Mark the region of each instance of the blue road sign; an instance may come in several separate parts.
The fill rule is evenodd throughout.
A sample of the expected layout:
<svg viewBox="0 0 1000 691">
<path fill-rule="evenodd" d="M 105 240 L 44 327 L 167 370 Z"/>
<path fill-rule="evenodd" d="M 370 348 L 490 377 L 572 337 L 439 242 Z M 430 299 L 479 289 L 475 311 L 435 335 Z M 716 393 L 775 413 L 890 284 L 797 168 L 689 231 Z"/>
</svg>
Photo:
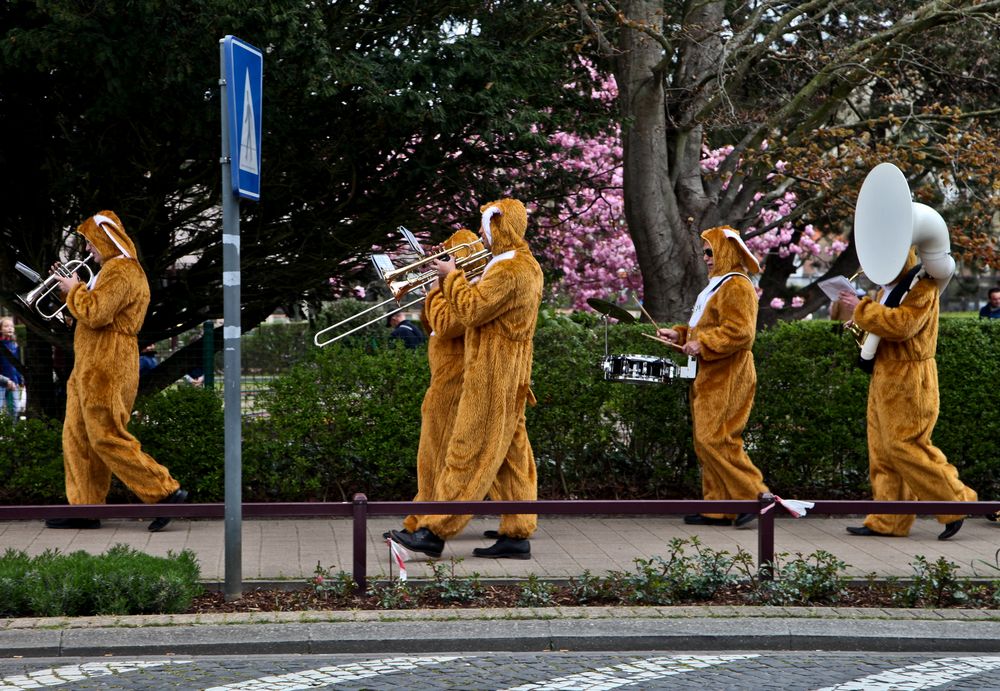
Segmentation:
<svg viewBox="0 0 1000 691">
<path fill-rule="evenodd" d="M 228 99 L 230 153 L 233 191 L 241 197 L 256 201 L 260 199 L 262 96 L 262 71 L 263 55 L 259 49 L 231 35 L 227 35 L 224 40 L 225 76 Z"/>
</svg>

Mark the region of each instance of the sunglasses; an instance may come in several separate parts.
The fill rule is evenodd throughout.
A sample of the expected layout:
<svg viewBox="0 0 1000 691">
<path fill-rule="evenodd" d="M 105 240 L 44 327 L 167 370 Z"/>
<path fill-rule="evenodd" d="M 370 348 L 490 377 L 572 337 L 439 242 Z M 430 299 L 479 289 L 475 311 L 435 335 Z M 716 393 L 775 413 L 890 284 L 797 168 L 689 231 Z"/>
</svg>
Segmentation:
<svg viewBox="0 0 1000 691">
<path fill-rule="evenodd" d="M 704 256 L 709 257 L 713 257 L 713 251 L 711 248 L 707 248 L 703 250 L 704 254 Z"/>
</svg>

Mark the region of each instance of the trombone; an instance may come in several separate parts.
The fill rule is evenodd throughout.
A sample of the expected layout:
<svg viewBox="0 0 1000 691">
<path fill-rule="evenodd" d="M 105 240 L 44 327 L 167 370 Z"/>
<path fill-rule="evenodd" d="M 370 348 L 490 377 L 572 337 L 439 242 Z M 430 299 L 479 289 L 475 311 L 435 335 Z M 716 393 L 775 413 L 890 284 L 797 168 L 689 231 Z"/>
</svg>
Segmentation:
<svg viewBox="0 0 1000 691">
<path fill-rule="evenodd" d="M 89 283 L 93 277 L 93 271 L 87 262 L 93 258 L 93 254 L 88 254 L 84 259 L 70 261 L 60 266 L 33 289 L 17 296 L 22 303 L 40 315 L 45 320 L 57 319 L 65 325 L 69 325 L 63 312 L 67 307 L 66 303 L 60 300 L 61 304 L 58 308 L 48 312 L 44 311 L 41 302 L 59 288 L 57 278 L 70 276 L 82 269 L 86 270 L 87 278 L 82 282 Z M 20 265 L 19 270 L 25 273 L 23 269 L 24 265 Z"/>
<path fill-rule="evenodd" d="M 466 256 L 456 257 L 456 266 L 464 270 L 469 278 L 482 273 L 492 252 L 484 247 L 480 241 L 475 242 L 458 244 L 432 255 L 427 255 L 412 263 L 398 268 L 387 269 L 391 264 L 386 255 L 373 255 L 373 262 L 392 293 L 392 297 L 388 298 L 321 330 L 314 335 L 314 344 L 319 347 L 328 345 L 381 320 L 386 317 L 411 307 L 423 300 L 422 296 L 402 304 L 399 302 L 408 294 L 416 290 L 426 289 L 437 280 L 437 272 L 433 268 L 424 270 L 434 259 L 444 259 L 451 253 L 464 250 L 470 252 Z M 324 339 L 325 335 L 392 302 L 396 302 L 398 306 L 346 331 Z M 408 275 L 418 272 L 414 277 Z"/>
</svg>

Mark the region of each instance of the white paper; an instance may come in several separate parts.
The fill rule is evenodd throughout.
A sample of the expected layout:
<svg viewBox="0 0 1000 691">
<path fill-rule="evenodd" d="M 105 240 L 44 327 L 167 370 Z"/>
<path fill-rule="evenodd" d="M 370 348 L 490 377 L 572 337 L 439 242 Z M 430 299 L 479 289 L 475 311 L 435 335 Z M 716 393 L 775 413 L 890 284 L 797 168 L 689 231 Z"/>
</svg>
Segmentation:
<svg viewBox="0 0 1000 691">
<path fill-rule="evenodd" d="M 828 298 L 832 301 L 838 300 L 840 291 L 846 291 L 856 295 L 856 289 L 845 276 L 835 276 L 818 283 L 820 288 Z"/>
</svg>

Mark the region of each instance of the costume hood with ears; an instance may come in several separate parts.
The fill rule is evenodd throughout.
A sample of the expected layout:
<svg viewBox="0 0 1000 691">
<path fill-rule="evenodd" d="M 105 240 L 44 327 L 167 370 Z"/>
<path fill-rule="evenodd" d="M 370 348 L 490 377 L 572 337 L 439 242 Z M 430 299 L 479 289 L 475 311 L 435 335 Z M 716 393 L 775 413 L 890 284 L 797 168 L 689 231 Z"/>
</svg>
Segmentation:
<svg viewBox="0 0 1000 691">
<path fill-rule="evenodd" d="M 738 232 L 729 226 L 720 226 L 702 231 L 701 238 L 708 242 L 713 251 L 714 266 L 710 276 L 718 276 L 735 271 L 741 271 L 750 274 L 760 273 L 761 268 L 757 260 L 743 241 Z"/>
<path fill-rule="evenodd" d="M 103 260 L 107 260 L 121 255 L 127 258 L 135 259 L 137 254 L 134 244 L 125 231 L 122 223 L 113 211 L 104 210 L 87 219 L 78 226 L 77 232 L 94 245 L 101 254 Z"/>
<path fill-rule="evenodd" d="M 491 251 L 495 255 L 527 246 L 524 240 L 527 224 L 527 214 L 526 209 L 522 202 L 511 198 L 507 198 L 485 204 L 481 207 L 482 217 L 482 226 L 491 244 Z"/>
</svg>

